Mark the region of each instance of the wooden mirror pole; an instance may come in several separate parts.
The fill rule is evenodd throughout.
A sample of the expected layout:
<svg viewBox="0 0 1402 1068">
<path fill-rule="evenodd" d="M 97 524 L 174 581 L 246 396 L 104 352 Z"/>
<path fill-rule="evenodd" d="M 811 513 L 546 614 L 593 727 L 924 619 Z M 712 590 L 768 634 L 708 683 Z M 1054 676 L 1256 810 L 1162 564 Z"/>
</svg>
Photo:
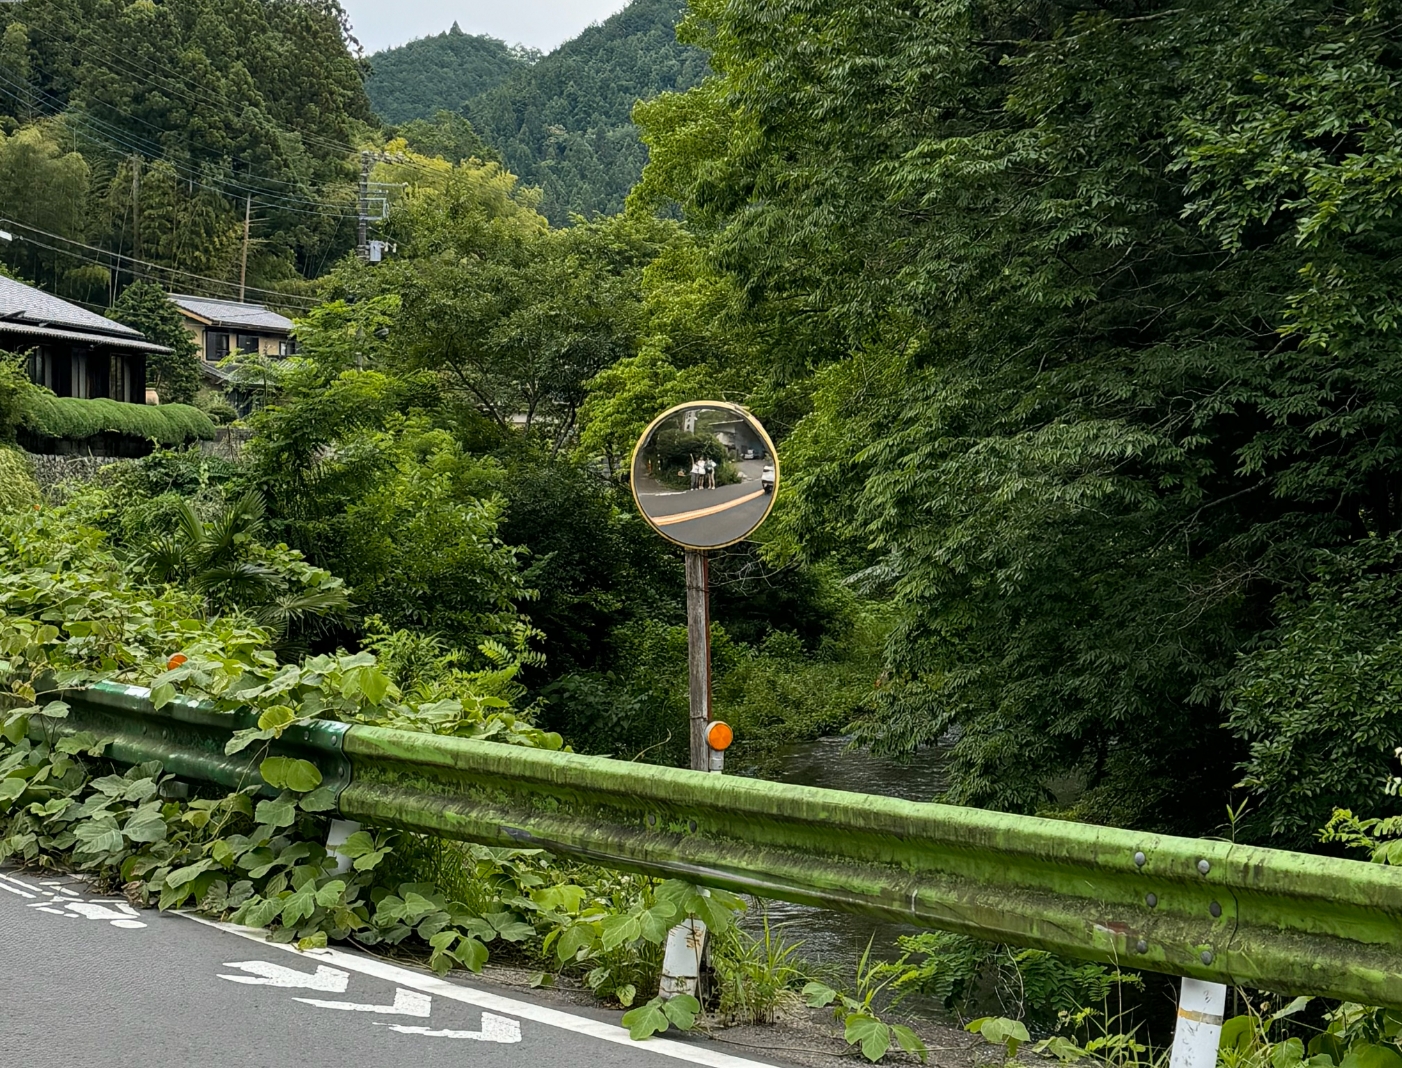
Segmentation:
<svg viewBox="0 0 1402 1068">
<path fill-rule="evenodd" d="M 711 673 L 709 631 L 709 568 L 705 551 L 686 549 L 685 554 L 690 696 L 690 765 L 693 770 L 711 771 L 711 756 L 705 732 L 710 719 L 711 691 Z"/>
</svg>

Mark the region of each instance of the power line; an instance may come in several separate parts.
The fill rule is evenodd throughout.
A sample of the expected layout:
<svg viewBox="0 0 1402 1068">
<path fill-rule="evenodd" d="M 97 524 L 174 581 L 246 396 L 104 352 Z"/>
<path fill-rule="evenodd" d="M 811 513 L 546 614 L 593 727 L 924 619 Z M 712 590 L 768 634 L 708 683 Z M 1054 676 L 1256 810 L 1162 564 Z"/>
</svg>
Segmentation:
<svg viewBox="0 0 1402 1068">
<path fill-rule="evenodd" d="M 312 216 L 341 219 L 351 216 L 349 212 L 320 210 L 326 202 L 303 197 L 291 197 L 231 181 L 218 186 L 209 185 L 191 169 L 186 166 L 184 174 L 179 162 L 128 137 L 125 131 L 85 112 L 69 110 L 62 113 L 65 121 L 78 125 L 83 136 L 120 152 L 138 155 L 150 161 L 163 163 L 171 167 L 182 180 L 207 191 L 236 199 L 254 194 L 264 201 L 284 201 L 265 205 L 276 210 Z M 31 101 L 0 84 L 0 93 L 22 104 L 30 105 Z M 38 93 L 32 86 L 14 81 L 0 72 L 0 81 L 12 87 Z M 296 203 L 318 205 L 318 210 L 294 207 Z M 60 102 L 50 96 L 49 102 L 57 106 Z M 109 132 L 104 136 L 102 132 L 104 128 Z"/>
<path fill-rule="evenodd" d="M 82 38 L 96 45 L 107 58 L 99 64 L 110 68 L 113 73 L 142 76 L 160 88 L 163 81 L 165 88 L 191 103 L 224 105 L 228 101 L 180 74 L 172 72 L 158 72 L 137 62 L 128 56 L 117 53 L 105 47 L 95 36 L 88 34 Z M 317 145 L 345 154 L 355 153 L 360 150 L 357 146 L 298 130 L 298 135 L 305 143 Z M 74 44 L 72 40 L 59 37 L 35 26 L 41 33 L 90 58 L 95 58 L 94 54 Z M 404 160 L 404 165 L 428 174 L 436 173 L 431 167 Z M 190 91 L 184 93 L 174 87 L 179 84 Z"/>
<path fill-rule="evenodd" d="M 87 263 L 112 269 L 117 261 L 232 290 L 240 288 L 235 283 L 166 266 L 108 250 L 0 216 L 0 224 L 64 242 L 106 257 L 106 261 L 88 256 L 26 236 L 19 238 L 29 244 Z M 313 307 L 320 303 L 317 298 L 288 293 L 261 287 L 247 286 L 248 293 L 265 294 L 280 301 Z"/>
</svg>

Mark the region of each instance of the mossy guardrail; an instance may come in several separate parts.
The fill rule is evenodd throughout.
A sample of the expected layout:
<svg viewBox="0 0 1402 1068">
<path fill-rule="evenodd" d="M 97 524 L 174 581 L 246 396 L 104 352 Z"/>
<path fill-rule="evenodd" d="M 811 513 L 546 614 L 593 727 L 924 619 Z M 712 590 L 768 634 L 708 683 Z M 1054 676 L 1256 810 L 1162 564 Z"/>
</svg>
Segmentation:
<svg viewBox="0 0 1402 1068">
<path fill-rule="evenodd" d="M 338 812 L 347 819 L 489 845 L 532 848 L 608 866 L 954 932 L 1125 966 L 1290 994 L 1313 994 L 1402 1009 L 1402 871 L 1381 865 L 1261 848 L 748 779 L 486 742 L 319 721 L 287 732 L 272 751 L 313 760 L 336 791 Z M 71 711 L 56 730 L 86 730 L 113 740 L 108 755 L 127 764 L 156 758 L 179 777 L 231 788 L 256 782 L 263 751 L 224 756 L 223 744 L 244 718 L 179 700 L 157 711 L 142 688 L 101 684 L 68 695 Z"/>
</svg>

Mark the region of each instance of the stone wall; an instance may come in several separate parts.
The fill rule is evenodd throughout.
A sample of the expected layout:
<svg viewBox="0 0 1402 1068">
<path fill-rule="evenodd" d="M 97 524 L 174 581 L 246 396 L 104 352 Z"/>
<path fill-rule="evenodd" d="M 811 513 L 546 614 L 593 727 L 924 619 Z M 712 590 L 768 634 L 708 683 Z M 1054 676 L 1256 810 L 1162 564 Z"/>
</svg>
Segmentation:
<svg viewBox="0 0 1402 1068">
<path fill-rule="evenodd" d="M 239 462 L 244 444 L 252 437 L 252 432 L 246 428 L 228 427 L 218 427 L 214 441 L 199 441 L 199 449 L 205 454 L 232 462 Z"/>
<path fill-rule="evenodd" d="M 33 467 L 35 478 L 41 488 L 45 490 L 67 479 L 93 480 L 102 467 L 115 462 L 120 462 L 120 458 L 88 455 L 62 455 L 29 453 L 27 457 Z"/>
</svg>

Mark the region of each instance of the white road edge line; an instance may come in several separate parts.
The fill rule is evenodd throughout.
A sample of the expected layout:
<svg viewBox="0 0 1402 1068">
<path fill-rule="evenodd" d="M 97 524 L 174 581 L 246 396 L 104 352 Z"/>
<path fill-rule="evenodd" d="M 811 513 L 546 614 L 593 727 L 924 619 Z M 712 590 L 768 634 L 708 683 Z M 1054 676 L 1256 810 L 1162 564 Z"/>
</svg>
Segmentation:
<svg viewBox="0 0 1402 1068">
<path fill-rule="evenodd" d="M 738 1057 L 701 1046 L 655 1037 L 639 1042 L 633 1040 L 625 1028 L 586 1017 L 454 984 L 376 959 L 329 948 L 299 951 L 293 945 L 266 941 L 266 931 L 213 920 L 187 912 L 179 912 L 181 916 L 206 926 L 256 942 L 268 948 L 293 953 L 304 959 L 309 958 L 437 996 L 624 1046 L 642 1053 L 651 1053 L 712 1068 L 776 1068 L 773 1064 Z"/>
<path fill-rule="evenodd" d="M 35 897 L 34 894 L 19 889 L 10 885 L 4 881 L 0 881 L 0 888 L 22 897 L 29 898 Z"/>
</svg>

